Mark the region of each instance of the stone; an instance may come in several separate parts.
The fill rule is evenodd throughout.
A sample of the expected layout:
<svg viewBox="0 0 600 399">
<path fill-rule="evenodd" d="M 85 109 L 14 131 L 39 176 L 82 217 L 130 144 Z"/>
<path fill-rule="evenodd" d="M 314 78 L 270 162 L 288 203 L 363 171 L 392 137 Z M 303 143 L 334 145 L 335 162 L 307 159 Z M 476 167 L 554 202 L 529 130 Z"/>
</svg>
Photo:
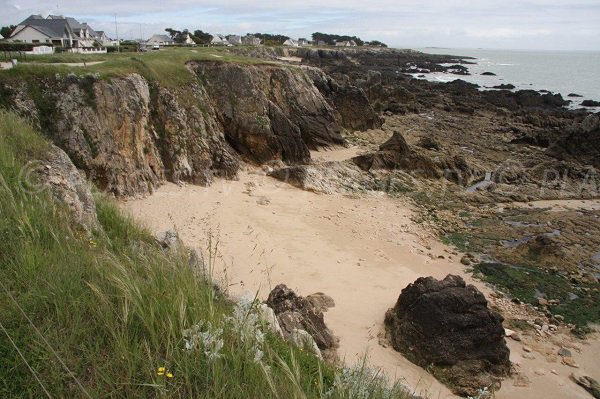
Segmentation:
<svg viewBox="0 0 600 399">
<path fill-rule="evenodd" d="M 549 305 L 549 301 L 544 298 L 537 298 L 537 301 L 540 306 L 547 306 Z"/>
<path fill-rule="evenodd" d="M 324 319 L 323 312 L 315 306 L 306 298 L 299 296 L 285 285 L 281 284 L 273 289 L 269 295 L 266 303 L 274 312 L 279 322 L 284 337 L 288 339 L 294 330 L 303 330 L 310 334 L 323 355 L 323 357 L 329 360 L 335 360 L 337 356 L 337 348 L 339 345 L 339 340 L 326 325 Z"/>
<path fill-rule="evenodd" d="M 562 363 L 567 366 L 574 368 L 578 368 L 580 367 L 575 360 L 571 357 L 563 357 L 562 359 Z"/>
<path fill-rule="evenodd" d="M 258 307 L 258 312 L 261 320 L 268 328 L 272 332 L 276 335 L 283 337 L 283 332 L 279 324 L 279 322 L 273 310 L 268 305 L 264 304 L 260 304 Z"/>
<path fill-rule="evenodd" d="M 509 352 L 504 339 L 505 333 L 500 315 L 488 309 L 488 304 L 483 294 L 472 285 L 467 285 L 461 277 L 450 275 L 440 282 L 432 277 L 418 279 L 403 290 L 394 308 L 388 310 L 385 319 L 386 329 L 393 347 L 414 363 L 427 368 L 441 381 L 450 387 L 454 393 L 462 395 L 475 395 L 481 386 L 498 387 L 502 377 L 508 375 L 510 369 Z"/>
<path fill-rule="evenodd" d="M 156 239 L 159 244 L 164 249 L 174 249 L 177 245 L 179 241 L 179 237 L 177 232 L 173 230 L 166 230 L 157 234 Z"/>
<path fill-rule="evenodd" d="M 521 356 L 525 359 L 531 360 L 535 360 L 536 358 L 533 354 L 529 353 L 525 353 Z"/>
<path fill-rule="evenodd" d="M 516 373 L 513 378 L 513 385 L 516 387 L 527 387 L 530 385 L 530 381 L 528 377 L 525 374 L 521 373 Z"/>
<path fill-rule="evenodd" d="M 308 295 L 306 298 L 316 309 L 322 312 L 326 312 L 329 308 L 335 307 L 335 301 L 329 296 L 323 293 L 319 292 L 314 294 Z"/>
<path fill-rule="evenodd" d="M 97 219 L 95 202 L 91 191 L 91 187 L 86 178 L 75 166 L 67 154 L 60 148 L 52 145 L 42 166 L 33 169 L 38 180 L 37 186 L 32 182 L 27 181 L 23 182 L 24 188 L 34 192 L 38 192 L 48 189 L 53 197 L 57 202 L 66 206 L 70 211 L 76 223 L 84 229 L 88 234 L 93 231 L 101 228 Z M 25 173 L 24 178 L 30 177 Z"/>
<path fill-rule="evenodd" d="M 531 348 L 527 346 L 523 346 L 522 348 L 524 352 L 531 353 L 532 351 L 532 349 Z"/>
<path fill-rule="evenodd" d="M 592 377 L 586 376 L 577 376 L 571 373 L 570 379 L 582 387 L 592 395 L 595 399 L 600 399 L 600 383 Z"/>
<path fill-rule="evenodd" d="M 309 350 L 319 358 L 321 359 L 323 358 L 321 352 L 314 339 L 307 331 L 299 329 L 293 329 L 291 333 L 288 338 L 291 343 L 300 348 Z"/>
</svg>

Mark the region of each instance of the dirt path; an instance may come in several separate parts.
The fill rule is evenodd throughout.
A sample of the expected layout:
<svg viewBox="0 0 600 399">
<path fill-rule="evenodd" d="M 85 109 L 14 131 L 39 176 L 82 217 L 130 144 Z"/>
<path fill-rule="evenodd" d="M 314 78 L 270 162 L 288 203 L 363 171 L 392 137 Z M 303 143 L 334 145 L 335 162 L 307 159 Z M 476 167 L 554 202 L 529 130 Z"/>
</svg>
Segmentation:
<svg viewBox="0 0 600 399">
<path fill-rule="evenodd" d="M 187 245 L 206 252 L 210 241 L 220 254 L 213 274 L 228 283 L 231 293 L 258 292 L 263 299 L 276 284 L 285 283 L 301 295 L 323 292 L 334 298 L 337 305 L 326 313 L 326 322 L 340 338 L 340 354 L 349 364 L 358 361 L 367 353 L 372 365 L 380 367 L 391 377 L 401 377 L 420 394 L 427 394 L 432 398 L 455 397 L 422 369 L 409 362 L 393 350 L 379 345 L 378 334 L 382 332 L 384 314 L 395 302 L 402 289 L 421 276 L 444 277 L 450 273 L 463 275 L 469 282 L 473 282 L 464 272 L 459 256 L 410 220 L 413 213 L 408 203 L 376 194 L 359 199 L 338 195 L 323 195 L 302 191 L 262 175 L 255 171 L 242 173 L 239 181 L 217 181 L 212 187 L 165 185 L 149 198 L 126 202 L 122 205 L 156 232 L 176 228 Z M 530 388 L 516 388 L 508 379 L 496 398 L 588 398 L 588 394 L 567 379 L 570 371 L 567 367 L 549 363 L 545 358 L 523 359 L 522 345 L 511 340 L 511 359 L 521 363 L 532 381 Z M 597 362 L 590 351 L 586 350 L 581 354 L 573 354 L 587 374 L 600 379 Z M 345 149 L 340 153 L 321 153 L 324 158 L 345 158 L 352 154 L 352 149 Z M 475 282 L 487 295 L 491 292 L 479 282 Z M 547 371 L 544 375 L 531 374 L 538 369 Z M 600 347 L 595 342 L 593 349 L 597 354 Z M 554 368 L 560 375 L 550 374 Z"/>
</svg>

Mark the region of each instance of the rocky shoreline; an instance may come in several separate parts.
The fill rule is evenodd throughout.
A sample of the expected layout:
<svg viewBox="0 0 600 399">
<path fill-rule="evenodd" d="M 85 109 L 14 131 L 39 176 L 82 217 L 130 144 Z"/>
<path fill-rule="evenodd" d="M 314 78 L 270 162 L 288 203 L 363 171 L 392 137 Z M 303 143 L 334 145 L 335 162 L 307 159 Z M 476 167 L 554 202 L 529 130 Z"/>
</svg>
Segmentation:
<svg viewBox="0 0 600 399">
<path fill-rule="evenodd" d="M 440 279 L 452 268 L 465 275 L 473 274 L 490 299 L 491 311 L 482 293 L 451 279 L 445 283 L 418 280 L 415 284 L 453 292 L 467 290 L 479 315 L 494 322 L 481 328 L 492 335 L 497 369 L 486 357 L 460 359 L 471 363 L 457 369 L 462 374 L 478 361 L 490 372 L 480 380 L 496 386 L 496 379 L 508 375 L 508 358 L 501 326 L 511 326 L 509 348 L 520 354 L 533 352 L 528 344 L 544 345 L 568 367 L 580 367 L 549 341 L 557 335 L 584 337 L 595 332 L 588 324 L 600 321 L 600 257 L 600 208 L 558 209 L 552 206 L 535 208 L 536 201 L 590 201 L 595 205 L 600 196 L 600 114 L 564 108 L 568 103 L 561 95 L 530 90 L 483 90 L 462 80 L 441 84 L 415 78 L 409 74 L 436 71 L 465 76 L 470 61 L 460 57 L 430 55 L 416 52 L 379 49 L 358 50 L 306 49 L 290 50 L 261 48 L 230 50 L 265 61 L 248 64 L 195 60 L 186 64 L 192 80 L 188 87 L 169 87 L 136 73 L 106 79 L 91 75 L 54 75 L 27 80 L 0 79 L 3 104 L 31 120 L 100 188 L 122 199 L 148 196 L 170 184 L 206 186 L 205 198 L 220 197 L 213 187 L 216 183 L 238 190 L 243 178 L 244 192 L 230 194 L 236 201 L 225 212 L 233 213 L 244 203 L 249 203 L 268 222 L 263 231 L 270 235 L 276 228 L 286 240 L 281 246 L 293 245 L 299 210 L 309 213 L 316 197 L 297 198 L 297 188 L 282 189 L 271 179 L 262 185 L 274 190 L 253 198 L 266 176 L 310 192 L 333 194 L 318 224 L 328 224 L 325 237 L 333 242 L 319 246 L 323 253 L 348 244 L 334 240 L 339 226 L 345 223 L 344 210 L 329 214 L 344 199 L 372 198 L 371 206 L 402 206 L 392 201 L 406 201 L 416 208 L 410 225 L 429 235 L 429 242 L 444 241 L 443 249 L 432 250 L 431 244 L 417 244 L 407 250 L 401 241 L 387 248 L 398 255 L 396 261 L 379 252 L 378 271 L 383 276 L 364 294 L 375 300 L 373 293 L 401 273 L 404 286 L 385 287 L 385 295 L 377 297 L 378 321 L 392 304 L 387 295 L 394 290 L 394 295 L 426 271 Z M 336 326 L 351 329 L 345 339 L 356 343 L 365 337 L 337 312 L 348 311 L 349 303 L 358 304 L 344 292 L 364 284 L 366 258 L 359 257 L 355 266 L 342 258 L 337 262 L 353 268 L 348 287 L 337 287 L 336 309 L 331 312 Z M 279 298 L 268 299 L 289 337 L 299 330 L 312 332 L 311 325 L 282 315 L 309 305 L 280 285 Z M 307 252 L 305 246 L 279 255 L 286 270 L 278 283 L 316 284 L 315 277 L 338 269 L 299 272 L 288 263 L 294 253 Z M 436 365 L 438 378 L 461 395 L 474 395 L 479 387 L 465 385 L 445 359 Z M 314 338 L 319 350 L 335 349 L 338 344 L 333 332 L 326 329 L 323 312 L 306 314 L 327 336 Z M 381 217 L 393 219 L 376 222 L 369 231 L 379 235 L 382 222 L 391 233 L 400 231 L 393 218 L 408 219 L 395 208 L 371 213 L 371 219 Z M 424 321 L 407 316 L 399 299 L 395 316 L 388 316 L 388 326 L 423 332 L 414 326 Z M 349 146 L 354 150 L 339 159 L 313 160 L 314 152 Z M 196 196 L 180 206 L 192 240 L 199 240 L 187 213 L 200 202 Z M 374 246 L 359 232 L 366 219 L 358 217 L 350 228 L 354 243 Z M 422 348 L 426 356 L 406 356 L 416 364 L 426 367 L 432 354 Z M 361 305 L 362 319 L 375 324 L 370 303 Z M 251 270 L 244 270 L 254 289 L 265 282 Z M 392 346 L 406 354 L 413 347 L 392 338 Z M 267 207 L 278 198 L 278 212 L 288 212 L 285 221 Z M 517 369 L 513 387 L 527 385 L 526 377 Z M 232 232 L 242 242 L 255 232 L 248 221 L 249 232 Z M 576 346 L 579 338 L 564 338 L 560 348 Z M 242 262 L 255 256 L 255 247 L 240 256 Z M 177 214 L 161 204 L 156 214 Z M 457 320 L 470 309 L 457 309 Z M 458 323 L 461 329 L 471 333 L 470 325 Z M 426 266 L 434 259 L 440 270 Z M 379 239 L 395 240 L 389 232 Z M 348 201 L 345 206 L 361 207 L 356 202 Z"/>
</svg>

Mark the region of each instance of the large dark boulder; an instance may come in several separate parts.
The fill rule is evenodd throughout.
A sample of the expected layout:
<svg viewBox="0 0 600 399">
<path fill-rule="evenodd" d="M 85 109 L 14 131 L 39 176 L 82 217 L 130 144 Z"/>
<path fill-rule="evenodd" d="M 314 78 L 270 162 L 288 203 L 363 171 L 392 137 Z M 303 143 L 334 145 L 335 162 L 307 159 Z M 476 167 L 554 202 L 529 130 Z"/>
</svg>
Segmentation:
<svg viewBox="0 0 600 399">
<path fill-rule="evenodd" d="M 310 334 L 326 359 L 334 360 L 336 356 L 336 350 L 339 344 L 338 338 L 334 336 L 331 330 L 326 326 L 322 309 L 318 307 L 310 300 L 298 295 L 284 284 L 280 284 L 273 289 L 269 295 L 266 303 L 275 313 L 283 333 L 287 337 L 294 333 L 294 330 L 304 330 Z"/>
<path fill-rule="evenodd" d="M 387 332 L 393 347 L 419 366 L 426 367 L 441 381 L 450 387 L 454 393 L 461 395 L 476 395 L 478 388 L 499 386 L 501 378 L 509 374 L 510 369 L 509 352 L 504 339 L 503 318 L 498 314 L 489 310 L 484 295 L 472 285 L 467 285 L 461 277 L 450 275 L 440 282 L 432 277 L 420 278 L 403 290 L 395 306 L 386 313 L 385 323 Z"/>
</svg>

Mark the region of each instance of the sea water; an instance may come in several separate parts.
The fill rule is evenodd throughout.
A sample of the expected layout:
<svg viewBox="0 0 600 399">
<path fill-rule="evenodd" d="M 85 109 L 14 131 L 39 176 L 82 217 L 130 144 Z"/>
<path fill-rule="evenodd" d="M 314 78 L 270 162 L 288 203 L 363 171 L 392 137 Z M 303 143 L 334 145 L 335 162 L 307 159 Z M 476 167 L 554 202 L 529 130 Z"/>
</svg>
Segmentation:
<svg viewBox="0 0 600 399">
<path fill-rule="evenodd" d="M 559 93 L 566 99 L 573 101 L 571 107 L 578 108 L 583 100 L 587 99 L 600 101 L 600 52 L 568 51 L 531 51 L 509 50 L 461 49 L 437 48 L 423 48 L 417 50 L 432 54 L 446 54 L 473 57 L 475 65 L 466 65 L 472 75 L 464 76 L 441 73 L 426 74 L 426 80 L 445 82 L 460 79 L 477 84 L 484 88 L 489 88 L 502 84 L 513 84 L 517 90 L 525 89 L 542 90 L 547 90 L 553 93 Z M 571 93 L 580 94 L 581 98 L 566 97 Z M 483 76 L 482 72 L 492 72 L 497 76 Z"/>
</svg>

